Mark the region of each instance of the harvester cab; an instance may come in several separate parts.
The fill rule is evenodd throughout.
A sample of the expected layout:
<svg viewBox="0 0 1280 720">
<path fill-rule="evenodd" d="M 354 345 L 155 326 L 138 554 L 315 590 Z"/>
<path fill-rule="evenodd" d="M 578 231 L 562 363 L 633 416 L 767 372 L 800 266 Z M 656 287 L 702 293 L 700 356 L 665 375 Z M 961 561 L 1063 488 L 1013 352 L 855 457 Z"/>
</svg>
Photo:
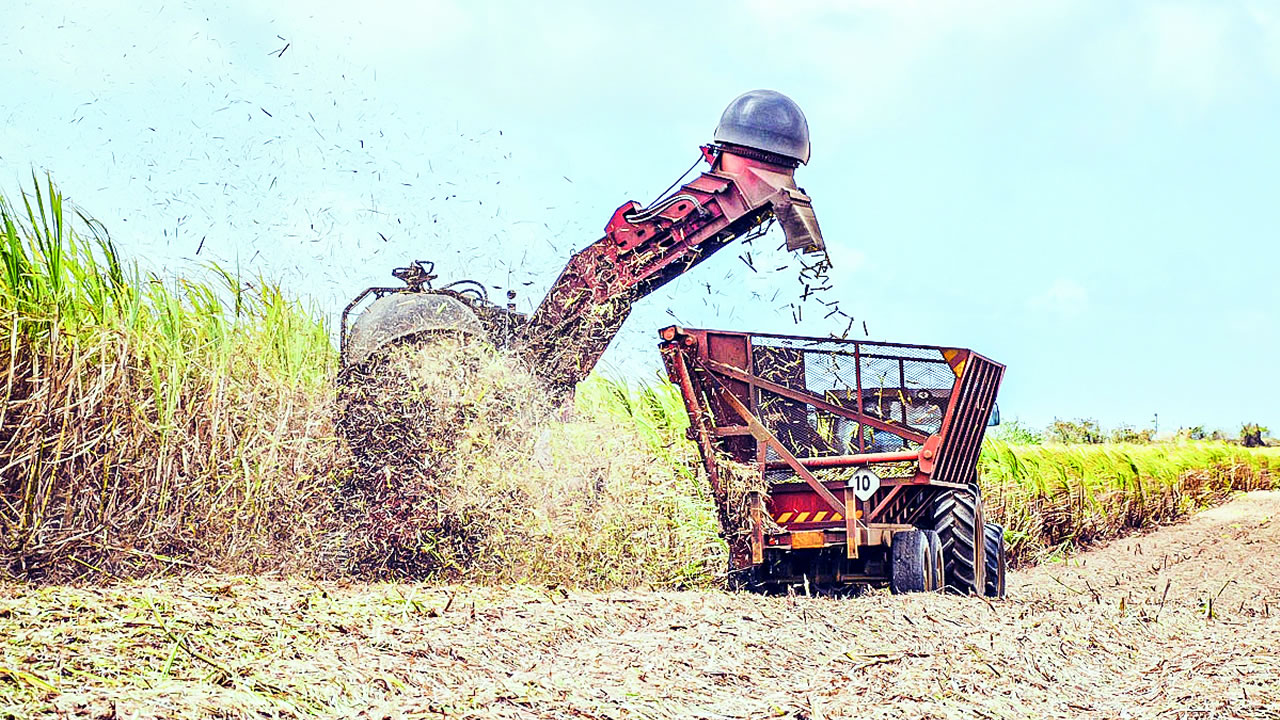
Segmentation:
<svg viewBox="0 0 1280 720">
<path fill-rule="evenodd" d="M 463 280 L 436 287 L 432 264 L 421 262 L 394 272 L 404 286 L 368 288 L 343 311 L 340 335 L 341 362 L 346 368 L 367 362 L 388 346 L 440 332 L 457 332 L 476 336 L 520 354 L 552 390 L 569 390 L 589 373 L 628 317 L 634 303 L 686 272 L 734 240 L 763 234 L 772 219 L 781 224 L 788 248 L 807 253 L 825 252 L 822 236 L 808 195 L 794 181 L 795 168 L 809 160 L 810 145 L 807 121 L 797 105 L 781 93 L 761 89 L 740 95 L 724 111 L 711 143 L 700 149 L 708 168 L 696 178 L 645 207 L 633 201 L 618 207 L 605 225 L 604 236 L 573 256 L 532 315 L 519 314 L 512 303 L 501 305 L 490 302 L 481 283 Z M 349 323 L 350 315 L 370 296 L 375 298 Z"/>
</svg>

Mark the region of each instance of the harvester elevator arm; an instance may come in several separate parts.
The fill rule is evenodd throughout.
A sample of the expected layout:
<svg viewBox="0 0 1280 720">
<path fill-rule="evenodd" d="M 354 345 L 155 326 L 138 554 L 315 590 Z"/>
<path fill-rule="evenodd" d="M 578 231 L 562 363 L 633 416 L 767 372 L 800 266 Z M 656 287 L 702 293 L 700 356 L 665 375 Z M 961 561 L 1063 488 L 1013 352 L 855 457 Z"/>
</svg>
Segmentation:
<svg viewBox="0 0 1280 720">
<path fill-rule="evenodd" d="M 786 96 L 767 89 L 740 94 L 724 111 L 711 144 L 701 148 L 709 170 L 645 208 L 631 201 L 616 210 L 605 227 L 604 236 L 572 257 L 531 317 L 490 303 L 478 283 L 432 287 L 434 265 L 421 261 L 394 272 L 406 284 L 404 288 L 374 287 L 362 293 L 343 311 L 340 335 L 340 354 L 343 368 L 363 365 L 389 345 L 444 331 L 483 337 L 500 347 L 520 353 L 551 388 L 569 389 L 588 375 L 620 329 L 634 303 L 684 273 L 732 241 L 762 228 L 772 218 L 782 225 L 789 250 L 824 251 L 823 239 L 808 196 L 794 182 L 795 169 L 810 159 L 808 124 L 798 106 Z M 375 297 L 348 328 L 349 314 L 369 295 Z"/>
<path fill-rule="evenodd" d="M 603 237 L 573 256 L 529 320 L 526 329 L 524 353 L 538 373 L 554 386 L 569 387 L 586 377 L 620 329 L 634 303 L 679 276 L 727 244 L 776 217 L 785 232 L 788 249 L 816 253 L 825 249 L 810 199 L 794 181 L 796 162 L 776 154 L 723 142 L 702 148 L 710 170 L 647 208 L 630 201 L 616 210 L 606 226 Z"/>
</svg>

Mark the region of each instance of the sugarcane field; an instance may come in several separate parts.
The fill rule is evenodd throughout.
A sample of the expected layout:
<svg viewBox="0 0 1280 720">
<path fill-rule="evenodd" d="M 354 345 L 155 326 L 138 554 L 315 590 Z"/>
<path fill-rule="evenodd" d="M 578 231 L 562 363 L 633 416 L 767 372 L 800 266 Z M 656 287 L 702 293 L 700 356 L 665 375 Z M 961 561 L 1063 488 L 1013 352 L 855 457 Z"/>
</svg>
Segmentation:
<svg viewBox="0 0 1280 720">
<path fill-rule="evenodd" d="M 447 718 L 751 719 L 920 718 L 1280 719 L 1280 398 L 1272 369 L 1280 344 L 1276 187 L 1280 186 L 1280 9 L 1249 0 L 834 2 L 676 4 L 401 2 L 359 5 L 145 2 L 129 7 L 15 0 L 0 15 L 0 586 L 0 719 Z"/>
</svg>

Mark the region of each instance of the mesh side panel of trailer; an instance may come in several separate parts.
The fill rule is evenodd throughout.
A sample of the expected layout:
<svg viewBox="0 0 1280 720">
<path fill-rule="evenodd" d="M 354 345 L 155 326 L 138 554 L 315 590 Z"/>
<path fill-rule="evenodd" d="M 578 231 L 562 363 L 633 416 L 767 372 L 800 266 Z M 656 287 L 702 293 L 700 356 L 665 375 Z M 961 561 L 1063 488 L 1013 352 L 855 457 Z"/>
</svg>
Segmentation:
<svg viewBox="0 0 1280 720">
<path fill-rule="evenodd" d="M 816 340 L 752 336 L 752 361 L 756 375 L 773 383 L 812 395 L 833 406 L 856 411 L 893 426 L 903 427 L 925 436 L 938 433 L 957 378 L 939 349 L 856 341 Z M 802 401 L 759 389 L 756 400 L 760 418 L 788 450 L 799 457 L 910 450 L 920 446 L 908 436 L 852 420 Z M 892 466 L 878 466 L 877 471 L 895 475 Z M 911 474 L 909 462 L 902 467 L 902 474 Z"/>
</svg>

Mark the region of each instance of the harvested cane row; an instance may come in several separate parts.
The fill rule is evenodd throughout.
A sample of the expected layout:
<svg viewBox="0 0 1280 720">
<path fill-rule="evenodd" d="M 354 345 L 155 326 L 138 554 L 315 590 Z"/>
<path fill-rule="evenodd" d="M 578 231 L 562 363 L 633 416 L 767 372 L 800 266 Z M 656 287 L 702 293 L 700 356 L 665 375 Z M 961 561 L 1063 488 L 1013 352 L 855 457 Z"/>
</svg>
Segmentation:
<svg viewBox="0 0 1280 720">
<path fill-rule="evenodd" d="M 218 717 L 509 718 L 1059 718 L 1276 718 L 1280 700 L 1280 552 L 1280 493 L 1256 493 L 1205 513 L 1189 523 L 1123 540 L 1065 563 L 1053 563 L 1010 575 L 1010 599 L 991 603 L 947 594 L 890 595 L 882 590 L 851 599 L 763 596 L 744 593 L 619 591 L 591 594 L 533 585 L 496 588 L 405 583 L 361 584 L 213 576 L 133 582 L 106 587 L 0 585 L 0 655 L 0 716 L 175 718 Z"/>
</svg>

